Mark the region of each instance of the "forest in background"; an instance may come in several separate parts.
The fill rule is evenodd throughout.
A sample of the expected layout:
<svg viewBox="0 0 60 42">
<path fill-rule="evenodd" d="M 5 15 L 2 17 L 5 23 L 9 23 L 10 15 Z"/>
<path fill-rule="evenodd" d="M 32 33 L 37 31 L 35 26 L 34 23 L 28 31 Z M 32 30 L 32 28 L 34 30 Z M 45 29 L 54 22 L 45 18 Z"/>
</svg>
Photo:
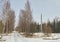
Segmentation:
<svg viewBox="0 0 60 42">
<path fill-rule="evenodd" d="M 23 32 L 27 34 L 32 33 L 36 33 L 41 32 L 41 24 L 34 22 L 31 9 L 29 1 L 27 0 L 26 5 L 25 3 L 25 8 L 20 10 L 19 17 L 19 23 L 17 27 L 15 29 L 16 31 L 21 32 Z M 12 33 L 10 32 L 14 31 L 14 28 L 15 24 L 14 26 L 15 22 L 15 16 L 16 18 L 15 13 L 13 9 L 11 9 L 10 1 L 8 1 L 10 0 L 6 1 L 5 0 L 4 5 L 1 11 L 2 11 L 2 14 L 0 13 L 1 14 L 0 19 L 0 33 Z M 45 33 L 60 33 L 60 21 L 56 20 L 58 19 L 53 19 L 53 22 L 50 22 L 48 19 L 47 23 L 42 23 L 42 32 Z M 2 19 L 1 20 L 1 18 L 2 18 Z M 43 20 L 43 19 L 42 18 L 42 20 Z"/>
</svg>

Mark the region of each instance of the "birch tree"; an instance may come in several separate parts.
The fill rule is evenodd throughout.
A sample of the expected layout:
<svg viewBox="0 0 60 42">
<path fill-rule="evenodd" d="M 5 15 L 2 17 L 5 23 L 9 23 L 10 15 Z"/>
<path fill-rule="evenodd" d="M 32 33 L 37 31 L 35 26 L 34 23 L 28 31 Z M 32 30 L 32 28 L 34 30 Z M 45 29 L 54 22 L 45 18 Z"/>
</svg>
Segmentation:
<svg viewBox="0 0 60 42">
<path fill-rule="evenodd" d="M 13 27 L 14 21 L 14 12 L 11 8 L 10 5 L 10 1 L 9 0 L 5 0 L 3 8 L 3 19 L 4 27 L 3 32 L 7 32 L 6 33 L 10 31 L 10 33 L 12 29 L 13 31 L 14 25 Z"/>
<path fill-rule="evenodd" d="M 32 18 L 33 20 L 32 15 L 32 14 L 30 6 L 29 1 L 27 0 L 27 3 L 25 5 L 25 9 L 23 11 L 23 8 L 20 12 L 20 14 L 19 19 L 20 17 L 19 22 L 20 29 L 26 33 L 27 34 L 31 33 L 30 32 L 30 25 L 32 22 Z"/>
</svg>

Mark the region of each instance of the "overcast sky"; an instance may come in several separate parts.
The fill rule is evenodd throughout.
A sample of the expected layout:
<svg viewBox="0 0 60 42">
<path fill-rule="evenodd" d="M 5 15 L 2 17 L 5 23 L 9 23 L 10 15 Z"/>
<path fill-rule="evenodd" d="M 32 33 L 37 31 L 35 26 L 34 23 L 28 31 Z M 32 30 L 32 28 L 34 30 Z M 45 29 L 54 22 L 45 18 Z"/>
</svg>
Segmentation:
<svg viewBox="0 0 60 42">
<path fill-rule="evenodd" d="M 30 6 L 31 6 L 32 13 L 34 21 L 36 21 L 37 23 L 40 23 L 40 16 L 42 12 L 43 22 L 46 22 L 49 19 L 50 21 L 52 21 L 52 19 L 54 19 L 57 16 L 58 17 L 60 16 L 60 0 L 29 0 L 30 1 Z M 16 14 L 16 20 L 18 20 L 18 17 L 21 9 L 23 9 L 25 7 L 25 4 L 27 0 L 10 0 L 11 6 L 12 9 L 15 11 L 15 14 Z M 16 22 L 17 22 L 17 21 Z"/>
</svg>

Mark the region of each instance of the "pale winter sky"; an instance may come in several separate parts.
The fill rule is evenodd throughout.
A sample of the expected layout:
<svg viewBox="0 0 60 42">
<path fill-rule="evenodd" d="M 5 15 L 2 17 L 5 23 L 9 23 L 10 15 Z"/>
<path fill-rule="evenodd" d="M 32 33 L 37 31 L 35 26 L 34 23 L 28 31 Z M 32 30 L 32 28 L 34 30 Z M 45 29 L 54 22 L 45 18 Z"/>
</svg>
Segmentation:
<svg viewBox="0 0 60 42">
<path fill-rule="evenodd" d="M 30 2 L 30 4 L 31 8 L 34 21 L 37 21 L 35 22 L 40 23 L 40 18 L 41 12 L 43 16 L 42 15 L 43 19 L 43 22 L 45 22 L 49 19 L 51 22 L 53 18 L 54 19 L 57 15 L 59 18 L 60 14 L 60 0 L 29 0 Z M 11 6 L 11 8 L 15 11 L 16 17 L 16 22 L 17 22 L 20 11 L 22 9 L 25 7 L 25 4 L 27 0 L 10 0 Z"/>
</svg>

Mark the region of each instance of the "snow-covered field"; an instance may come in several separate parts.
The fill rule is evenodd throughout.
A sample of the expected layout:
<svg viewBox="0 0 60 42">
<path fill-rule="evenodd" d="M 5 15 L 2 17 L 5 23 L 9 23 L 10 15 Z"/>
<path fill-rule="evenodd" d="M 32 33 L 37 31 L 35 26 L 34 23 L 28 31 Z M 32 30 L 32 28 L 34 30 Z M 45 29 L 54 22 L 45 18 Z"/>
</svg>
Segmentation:
<svg viewBox="0 0 60 42">
<path fill-rule="evenodd" d="M 0 42 L 60 42 L 60 39 L 54 40 L 45 40 L 41 38 L 26 38 L 21 35 L 17 32 L 16 31 L 12 33 L 7 36 L 3 36 L 2 39 L 1 41 L 0 39 Z M 54 35 L 60 36 L 60 34 L 56 34 Z"/>
</svg>

